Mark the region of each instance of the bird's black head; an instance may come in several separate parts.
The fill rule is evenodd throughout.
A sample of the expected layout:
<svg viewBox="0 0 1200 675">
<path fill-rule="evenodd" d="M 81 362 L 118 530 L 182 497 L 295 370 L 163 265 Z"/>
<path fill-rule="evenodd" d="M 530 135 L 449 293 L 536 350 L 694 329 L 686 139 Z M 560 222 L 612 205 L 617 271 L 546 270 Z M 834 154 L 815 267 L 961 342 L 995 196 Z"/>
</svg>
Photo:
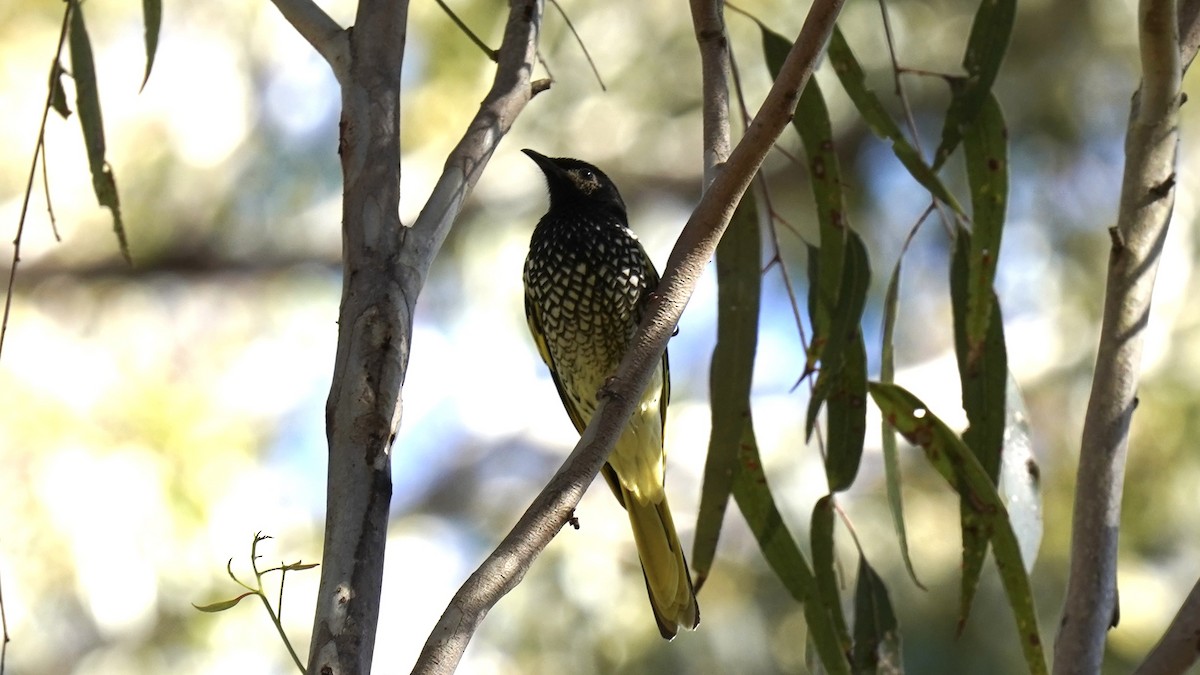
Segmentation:
<svg viewBox="0 0 1200 675">
<path fill-rule="evenodd" d="M 523 152 L 535 161 L 544 173 L 548 184 L 550 194 L 551 210 L 575 207 L 614 211 L 623 221 L 626 215 L 626 208 L 616 187 L 609 177 L 594 166 L 580 160 L 568 158 L 551 158 L 526 148 Z"/>
</svg>

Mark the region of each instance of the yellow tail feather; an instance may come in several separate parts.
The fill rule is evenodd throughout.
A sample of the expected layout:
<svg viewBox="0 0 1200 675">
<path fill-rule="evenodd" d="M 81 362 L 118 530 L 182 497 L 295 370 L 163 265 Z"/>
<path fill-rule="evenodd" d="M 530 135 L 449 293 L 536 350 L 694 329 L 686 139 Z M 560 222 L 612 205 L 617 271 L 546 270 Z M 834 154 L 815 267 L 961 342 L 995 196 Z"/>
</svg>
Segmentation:
<svg viewBox="0 0 1200 675">
<path fill-rule="evenodd" d="M 624 504 L 629 516 L 651 603 L 660 631 L 665 639 L 673 639 L 679 627 L 694 629 L 699 624 L 700 616 L 688 568 L 665 496 L 660 503 L 641 503 L 626 490 L 622 490 Z"/>
</svg>

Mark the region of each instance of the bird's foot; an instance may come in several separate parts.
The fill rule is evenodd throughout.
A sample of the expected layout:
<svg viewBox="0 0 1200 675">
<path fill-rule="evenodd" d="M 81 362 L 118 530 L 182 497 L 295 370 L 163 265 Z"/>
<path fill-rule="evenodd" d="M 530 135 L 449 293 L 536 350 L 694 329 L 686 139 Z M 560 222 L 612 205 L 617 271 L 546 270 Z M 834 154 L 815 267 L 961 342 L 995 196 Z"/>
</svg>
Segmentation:
<svg viewBox="0 0 1200 675">
<path fill-rule="evenodd" d="M 616 390 L 616 386 L 618 379 L 615 375 L 608 377 L 600 388 L 597 393 L 597 398 L 601 400 L 611 398 L 615 398 L 619 395 Z"/>
</svg>

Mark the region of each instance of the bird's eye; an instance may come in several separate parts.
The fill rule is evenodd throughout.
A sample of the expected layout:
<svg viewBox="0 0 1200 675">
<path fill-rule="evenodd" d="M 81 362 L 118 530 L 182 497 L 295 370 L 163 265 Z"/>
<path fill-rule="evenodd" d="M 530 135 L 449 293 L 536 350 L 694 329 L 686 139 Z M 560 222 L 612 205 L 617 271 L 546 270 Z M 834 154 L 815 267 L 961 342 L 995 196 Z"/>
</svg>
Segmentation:
<svg viewBox="0 0 1200 675">
<path fill-rule="evenodd" d="M 596 177 L 595 173 L 589 169 L 582 169 L 580 172 L 580 177 L 585 181 L 595 181 Z"/>
</svg>

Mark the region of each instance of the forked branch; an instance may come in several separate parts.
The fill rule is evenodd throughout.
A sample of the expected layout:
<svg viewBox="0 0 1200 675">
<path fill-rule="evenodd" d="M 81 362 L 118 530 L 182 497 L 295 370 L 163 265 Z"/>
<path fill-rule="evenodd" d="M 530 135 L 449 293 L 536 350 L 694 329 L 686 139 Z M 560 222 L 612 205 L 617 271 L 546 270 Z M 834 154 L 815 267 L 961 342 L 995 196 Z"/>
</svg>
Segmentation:
<svg viewBox="0 0 1200 675">
<path fill-rule="evenodd" d="M 349 39 L 346 31 L 312 0 L 272 0 L 282 15 L 314 48 L 330 65 L 338 82 L 344 82 L 349 66 Z"/>
</svg>

